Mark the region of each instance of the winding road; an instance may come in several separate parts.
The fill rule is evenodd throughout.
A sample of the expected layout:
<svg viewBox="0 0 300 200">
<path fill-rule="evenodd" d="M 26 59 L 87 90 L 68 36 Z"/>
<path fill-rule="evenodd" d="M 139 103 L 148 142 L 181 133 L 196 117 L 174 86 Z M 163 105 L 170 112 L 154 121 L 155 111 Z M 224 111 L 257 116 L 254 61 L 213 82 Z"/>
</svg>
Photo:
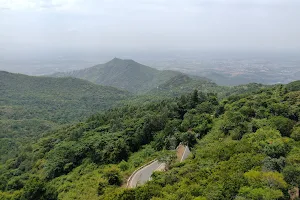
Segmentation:
<svg viewBox="0 0 300 200">
<path fill-rule="evenodd" d="M 154 161 L 145 166 L 138 170 L 133 173 L 128 180 L 127 185 L 128 188 L 133 188 L 144 184 L 148 181 L 151 180 L 151 175 L 152 175 L 154 171 L 163 170 L 165 167 L 165 163 L 162 163 L 157 160 L 154 160 Z M 185 147 L 184 151 L 180 159 L 180 162 L 184 161 L 189 155 L 191 153 L 187 145 Z"/>
<path fill-rule="evenodd" d="M 156 160 L 155 161 L 139 170 L 134 173 L 129 182 L 128 186 L 129 188 L 133 188 L 139 185 L 143 185 L 145 183 L 150 180 L 152 173 L 156 170 L 162 165 L 165 163 L 161 163 Z"/>
</svg>

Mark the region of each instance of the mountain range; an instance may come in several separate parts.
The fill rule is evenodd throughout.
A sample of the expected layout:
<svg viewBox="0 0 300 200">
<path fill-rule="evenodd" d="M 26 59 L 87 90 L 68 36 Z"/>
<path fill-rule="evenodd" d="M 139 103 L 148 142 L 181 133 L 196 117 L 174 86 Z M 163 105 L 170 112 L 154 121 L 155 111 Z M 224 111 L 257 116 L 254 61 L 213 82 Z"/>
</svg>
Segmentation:
<svg viewBox="0 0 300 200">
<path fill-rule="evenodd" d="M 219 86 L 206 78 L 189 75 L 174 71 L 161 71 L 138 63 L 132 60 L 123 60 L 115 58 L 107 63 L 81 70 L 67 73 L 59 73 L 52 75 L 56 77 L 40 77 L 23 75 L 0 71 L 0 131 L 0 154 L 5 155 L 9 146 L 15 146 L 16 152 L 19 146 L 16 141 L 24 141 L 40 137 L 45 133 L 60 127 L 63 125 L 83 120 L 85 118 L 113 107 L 126 104 L 146 104 L 150 102 L 157 101 L 170 97 L 177 97 L 185 94 L 190 93 L 196 89 L 205 93 L 218 93 L 219 98 L 225 97 L 231 94 L 239 94 L 260 89 L 263 85 L 251 84 L 243 86 L 229 87 Z M 5 160 L 4 156 L 0 156 L 0 160 Z"/>
<path fill-rule="evenodd" d="M 72 199 L 107 200 L 173 199 L 290 199 L 289 192 L 294 188 L 298 191 L 300 176 L 299 162 L 300 132 L 299 122 L 300 116 L 300 82 L 296 81 L 286 85 L 265 86 L 260 84 L 250 84 L 230 87 L 220 86 L 208 79 L 171 71 L 160 71 L 129 60 L 114 59 L 107 63 L 83 70 L 55 76 L 68 76 L 77 74 L 78 78 L 72 77 L 37 77 L 0 71 L 0 200 L 28 200 L 45 199 L 49 200 Z M 123 186 L 135 170 L 156 159 L 165 163 L 166 171 L 154 173 L 151 180 L 144 185 L 129 190 Z M 181 163 L 176 162 L 175 148 L 179 143 L 188 145 L 191 149 L 192 155 Z M 98 85 L 104 83 L 109 86 Z"/>
<path fill-rule="evenodd" d="M 60 73 L 56 73 L 51 76 L 58 77 L 73 77 L 83 79 L 101 85 L 111 86 L 131 92 L 137 94 L 145 93 L 164 84 L 172 79 L 172 78 L 184 75 L 180 72 L 167 70 L 159 70 L 143 65 L 132 60 L 126 60 L 115 58 L 110 61 L 104 64 L 100 64 L 92 67 L 80 70 L 70 72 Z M 205 81 L 209 82 L 209 79 L 202 79 L 198 77 L 202 82 Z"/>
</svg>

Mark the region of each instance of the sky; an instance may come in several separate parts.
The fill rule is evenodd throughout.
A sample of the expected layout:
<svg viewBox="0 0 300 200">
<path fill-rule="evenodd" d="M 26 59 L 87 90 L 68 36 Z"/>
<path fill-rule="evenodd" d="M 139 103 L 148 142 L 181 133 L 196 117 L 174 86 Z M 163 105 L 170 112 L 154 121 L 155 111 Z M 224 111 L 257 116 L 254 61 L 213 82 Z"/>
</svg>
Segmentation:
<svg viewBox="0 0 300 200">
<path fill-rule="evenodd" d="M 300 0 L 294 0 L 0 0 L 0 54 L 5 55 L 10 53 L 20 55 L 31 53 L 48 52 L 78 52 L 151 51 L 196 50 L 225 51 L 229 50 L 238 51 L 300 51 Z"/>
</svg>

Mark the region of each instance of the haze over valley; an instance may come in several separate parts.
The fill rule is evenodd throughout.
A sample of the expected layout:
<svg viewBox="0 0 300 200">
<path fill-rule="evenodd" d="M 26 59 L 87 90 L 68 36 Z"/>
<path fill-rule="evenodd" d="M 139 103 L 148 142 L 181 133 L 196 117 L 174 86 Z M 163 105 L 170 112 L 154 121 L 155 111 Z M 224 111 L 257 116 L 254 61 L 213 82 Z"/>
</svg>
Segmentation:
<svg viewBox="0 0 300 200">
<path fill-rule="evenodd" d="M 161 70 L 172 70 L 195 75 L 206 77 L 211 79 L 218 84 L 223 85 L 237 85 L 255 82 L 265 84 L 287 83 L 300 79 L 300 61 L 297 53 L 265 53 L 267 52 L 255 53 L 251 52 L 247 53 L 238 53 L 230 52 L 226 53 L 214 52 L 184 52 L 138 53 L 128 53 L 128 55 L 120 53 L 116 56 L 112 53 L 107 55 L 100 53 L 96 55 L 92 53 L 86 56 L 78 55 L 71 55 L 67 56 L 63 54 L 59 54 L 50 56 L 41 55 L 41 57 L 30 57 L 17 60 L 20 58 L 0 61 L 0 70 L 31 75 L 50 75 L 57 72 L 69 72 L 94 66 L 98 64 L 105 63 L 115 57 L 126 59 L 131 59 L 148 66 Z"/>
</svg>

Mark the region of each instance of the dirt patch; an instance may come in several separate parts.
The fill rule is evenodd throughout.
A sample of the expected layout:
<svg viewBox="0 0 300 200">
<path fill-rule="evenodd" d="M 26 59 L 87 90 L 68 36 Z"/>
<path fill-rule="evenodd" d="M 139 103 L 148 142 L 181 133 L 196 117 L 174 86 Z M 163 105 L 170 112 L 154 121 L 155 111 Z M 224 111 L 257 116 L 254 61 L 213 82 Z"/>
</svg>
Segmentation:
<svg viewBox="0 0 300 200">
<path fill-rule="evenodd" d="M 288 192 L 290 196 L 290 198 L 291 200 L 295 200 L 299 198 L 299 188 L 297 187 L 295 187 L 290 190 Z"/>
</svg>

